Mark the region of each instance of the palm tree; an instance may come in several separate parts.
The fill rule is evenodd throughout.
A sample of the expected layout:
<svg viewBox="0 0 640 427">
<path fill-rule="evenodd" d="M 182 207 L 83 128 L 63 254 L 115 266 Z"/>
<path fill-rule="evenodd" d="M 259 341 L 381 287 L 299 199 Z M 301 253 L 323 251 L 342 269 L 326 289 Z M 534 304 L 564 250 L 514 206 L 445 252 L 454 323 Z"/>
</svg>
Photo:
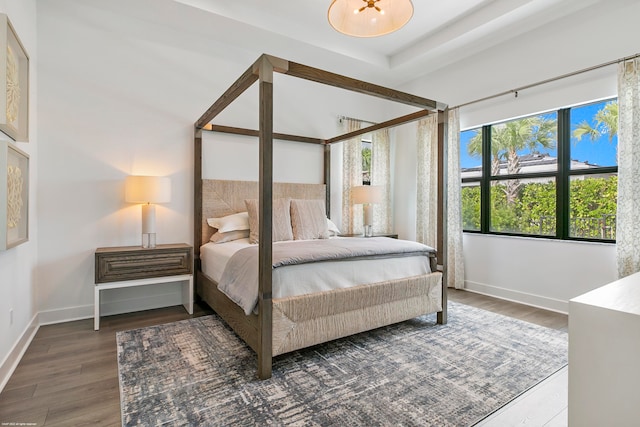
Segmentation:
<svg viewBox="0 0 640 427">
<path fill-rule="evenodd" d="M 491 175 L 494 176 L 499 174 L 500 164 L 502 157 L 504 147 L 500 146 L 502 141 L 497 140 L 492 142 L 491 147 Z M 482 158 L 482 132 L 478 129 L 475 134 L 470 140 L 467 147 L 467 151 L 470 156 L 475 157 Z"/>
<path fill-rule="evenodd" d="M 618 131 L 618 105 L 617 101 L 610 101 L 603 108 L 598 111 L 594 117 L 595 122 L 595 126 L 591 126 L 586 120 L 582 122 L 573 130 L 572 134 L 579 142 L 585 134 L 593 141 L 597 140 L 602 135 L 607 134 L 610 142 L 611 142 Z"/>
<path fill-rule="evenodd" d="M 557 126 L 557 121 L 540 116 L 533 116 L 492 126 L 491 143 L 491 172 L 492 176 L 498 175 L 501 162 L 506 160 L 507 174 L 514 175 L 520 173 L 520 157 L 518 153 L 523 150 L 528 150 L 534 153 L 538 151 L 540 147 L 546 149 L 555 149 Z M 518 179 L 507 180 L 504 190 L 508 204 L 512 204 L 516 201 L 522 185 Z M 469 155 L 477 157 L 481 155 L 482 137 L 479 131 L 470 141 L 467 148 Z"/>
</svg>

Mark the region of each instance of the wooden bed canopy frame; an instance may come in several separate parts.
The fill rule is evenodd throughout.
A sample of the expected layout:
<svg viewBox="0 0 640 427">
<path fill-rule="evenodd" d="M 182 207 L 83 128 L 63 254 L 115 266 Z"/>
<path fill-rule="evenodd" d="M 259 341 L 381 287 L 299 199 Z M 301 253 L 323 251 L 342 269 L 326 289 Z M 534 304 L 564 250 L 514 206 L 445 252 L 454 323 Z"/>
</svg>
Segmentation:
<svg viewBox="0 0 640 427">
<path fill-rule="evenodd" d="M 442 296 L 442 311 L 437 313 L 437 322 L 444 325 L 447 321 L 446 264 L 446 209 L 446 154 L 447 105 L 435 101 L 268 55 L 263 54 L 227 89 L 195 123 L 194 140 L 194 260 L 196 273 L 201 270 L 200 247 L 204 243 L 202 213 L 203 204 L 202 149 L 202 131 L 210 131 L 257 137 L 259 141 L 259 215 L 259 273 L 258 314 L 259 332 L 257 346 L 259 378 L 264 379 L 271 377 L 272 363 L 272 211 L 273 183 L 273 140 L 283 140 L 324 145 L 324 182 L 326 186 L 326 211 L 328 217 L 330 212 L 330 150 L 333 143 L 347 140 L 367 133 L 416 121 L 431 114 L 438 114 L 438 227 L 437 248 L 438 264 L 443 265 Z M 275 133 L 273 123 L 273 77 L 275 72 L 419 108 L 419 111 L 351 132 L 326 139 Z M 259 129 L 255 130 L 211 124 L 211 121 L 256 81 L 259 85 Z"/>
</svg>

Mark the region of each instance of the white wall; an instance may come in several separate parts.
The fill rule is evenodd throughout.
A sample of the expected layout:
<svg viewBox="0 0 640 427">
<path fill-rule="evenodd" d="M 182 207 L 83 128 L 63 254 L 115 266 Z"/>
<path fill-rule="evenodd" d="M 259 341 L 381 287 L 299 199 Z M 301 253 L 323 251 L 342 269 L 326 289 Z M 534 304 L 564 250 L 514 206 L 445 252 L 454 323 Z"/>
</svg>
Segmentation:
<svg viewBox="0 0 640 427">
<path fill-rule="evenodd" d="M 568 312 L 568 300 L 616 279 L 615 246 L 610 244 L 562 241 L 521 237 L 485 236 L 474 234 L 465 234 L 463 240 L 465 260 L 465 285 L 467 289 L 482 293 L 562 312 Z"/>
<path fill-rule="evenodd" d="M 36 285 L 36 276 L 38 233 L 37 195 L 38 181 L 38 157 L 37 106 L 38 95 L 37 67 L 38 55 L 36 41 L 36 0 L 23 1 L 19 0 L 0 1 L 0 12 L 7 14 L 30 58 L 30 77 L 29 100 L 30 104 L 29 127 L 29 143 L 19 142 L 15 145 L 30 156 L 29 193 L 29 241 L 6 251 L 0 251 L 0 391 L 4 385 L 4 382 L 18 360 L 24 344 L 35 331 L 37 326 Z M 9 311 L 13 310 L 12 321 Z M 9 139 L 2 134 L 1 139 Z"/>
<path fill-rule="evenodd" d="M 452 66 L 440 69 L 407 85 L 404 90 L 439 100 L 454 106 L 627 56 L 636 54 L 640 30 L 635 21 L 640 14 L 640 3 L 636 1 L 604 2 L 586 13 L 582 12 L 553 22 L 528 35 L 513 38 L 503 44 L 477 54 Z M 551 240 L 466 234 L 464 238 L 465 271 L 466 287 L 471 290 L 566 312 L 568 299 L 617 279 L 614 244 L 560 242 Z M 510 95 L 460 108 L 461 129 L 616 95 L 616 66 L 611 66 L 560 81 L 520 91 L 517 97 Z M 415 235 L 415 196 L 409 192 L 404 195 L 396 190 L 396 227 L 400 234 L 410 238 Z M 396 180 L 410 187 L 415 180 L 415 167 L 397 167 L 415 158 L 415 146 L 408 144 L 397 146 Z M 565 28 L 559 38 L 557 28 Z"/>
<path fill-rule="evenodd" d="M 259 177 L 259 147 L 256 138 L 211 132 L 203 132 L 203 166 L 202 174 L 205 179 L 220 179 L 258 181 Z M 273 181 L 278 182 L 322 183 L 324 178 L 323 158 L 324 154 L 324 146 L 313 144 L 306 144 L 295 142 L 274 140 Z"/>
<path fill-rule="evenodd" d="M 192 170 L 192 124 L 209 97 L 202 87 L 209 76 L 205 70 L 236 68 L 234 63 L 189 49 L 162 42 L 165 37 L 174 35 L 175 29 L 167 28 L 162 32 L 154 25 L 100 6 L 98 2 L 38 1 L 38 39 L 40 50 L 40 87 L 42 91 L 39 104 L 41 145 L 39 212 L 40 224 L 38 303 L 42 323 L 93 316 L 94 252 L 96 247 L 140 244 L 140 206 L 124 202 L 124 178 L 130 174 L 164 175 L 172 179 L 172 201 L 157 208 L 157 243 L 191 242 Z M 180 302 L 179 285 L 167 284 L 104 293 L 104 315 L 126 310 L 151 308 Z M 181 42 L 187 47 L 192 41 L 185 37 Z"/>
</svg>

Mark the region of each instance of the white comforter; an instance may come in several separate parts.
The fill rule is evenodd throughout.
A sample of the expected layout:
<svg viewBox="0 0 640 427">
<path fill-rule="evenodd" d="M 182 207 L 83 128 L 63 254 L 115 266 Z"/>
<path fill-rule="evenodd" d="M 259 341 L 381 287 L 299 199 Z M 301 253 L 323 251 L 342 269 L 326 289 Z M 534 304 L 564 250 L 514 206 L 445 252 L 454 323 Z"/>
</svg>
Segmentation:
<svg viewBox="0 0 640 427">
<path fill-rule="evenodd" d="M 422 255 L 414 255 L 397 258 L 379 257 L 374 259 L 334 260 L 282 266 L 273 270 L 273 298 L 280 298 L 349 287 L 369 283 L 392 280 L 430 273 L 428 257 Z M 237 251 L 251 246 L 246 239 L 220 244 L 207 244 L 201 247 L 202 268 L 204 273 L 218 283 L 221 281 L 227 262 Z M 221 290 L 242 307 L 247 315 L 254 309 L 257 292 L 251 291 L 251 297 L 238 297 L 238 292 L 244 294 L 243 290 L 228 288 Z M 433 249 L 413 242 L 407 242 L 417 251 Z M 274 248 L 279 245 L 288 245 L 292 247 L 301 241 L 275 242 Z M 386 238 L 365 239 L 372 244 L 377 239 L 392 240 Z M 399 241 L 392 241 L 391 245 L 400 245 Z M 337 238 L 343 241 L 350 238 Z M 253 286 L 257 291 L 257 284 Z"/>
</svg>

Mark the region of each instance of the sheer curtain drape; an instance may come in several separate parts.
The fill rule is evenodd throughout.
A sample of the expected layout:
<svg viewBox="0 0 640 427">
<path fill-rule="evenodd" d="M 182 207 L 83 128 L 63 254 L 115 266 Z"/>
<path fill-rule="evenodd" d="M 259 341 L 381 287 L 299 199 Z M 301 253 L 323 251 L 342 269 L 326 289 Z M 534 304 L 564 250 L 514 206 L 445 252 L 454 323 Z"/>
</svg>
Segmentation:
<svg viewBox="0 0 640 427">
<path fill-rule="evenodd" d="M 447 154 L 448 158 L 447 169 L 447 264 L 447 286 L 459 289 L 464 288 L 464 266 L 462 232 L 461 176 L 460 165 L 460 133 L 459 110 L 457 107 L 448 111 L 448 129 Z"/>
<path fill-rule="evenodd" d="M 362 146 L 361 137 L 359 136 L 343 142 L 342 183 L 342 219 L 341 230 L 343 234 L 362 233 L 363 229 L 363 210 L 362 205 L 353 205 L 351 202 L 351 187 L 362 185 Z M 346 118 L 341 118 L 342 134 L 361 129 L 362 125 L 362 121 Z"/>
<path fill-rule="evenodd" d="M 417 137 L 417 186 L 416 241 L 437 248 L 437 188 L 438 158 L 438 125 L 437 114 L 433 114 L 418 122 Z"/>
<path fill-rule="evenodd" d="M 383 129 L 372 134 L 372 152 L 371 175 L 371 184 L 382 187 L 382 203 L 374 204 L 373 209 L 373 231 L 376 233 L 390 233 L 392 229 L 391 194 L 390 187 L 390 138 L 388 129 Z"/>
<path fill-rule="evenodd" d="M 437 228 L 438 130 L 438 118 L 436 113 L 418 122 L 417 141 L 417 204 L 416 237 L 419 242 L 435 247 L 437 246 Z M 449 110 L 447 149 L 448 153 L 447 176 L 447 267 L 447 287 L 464 288 L 464 266 L 462 240 L 462 227 L 459 146 L 459 136 L 460 130 L 458 109 Z"/>
<path fill-rule="evenodd" d="M 627 276 L 640 270 L 640 175 L 637 171 L 640 164 L 640 57 L 620 63 L 618 67 L 618 92 L 619 114 L 618 143 L 618 191 L 616 237 L 617 260 L 618 272 L 620 278 Z"/>
</svg>

